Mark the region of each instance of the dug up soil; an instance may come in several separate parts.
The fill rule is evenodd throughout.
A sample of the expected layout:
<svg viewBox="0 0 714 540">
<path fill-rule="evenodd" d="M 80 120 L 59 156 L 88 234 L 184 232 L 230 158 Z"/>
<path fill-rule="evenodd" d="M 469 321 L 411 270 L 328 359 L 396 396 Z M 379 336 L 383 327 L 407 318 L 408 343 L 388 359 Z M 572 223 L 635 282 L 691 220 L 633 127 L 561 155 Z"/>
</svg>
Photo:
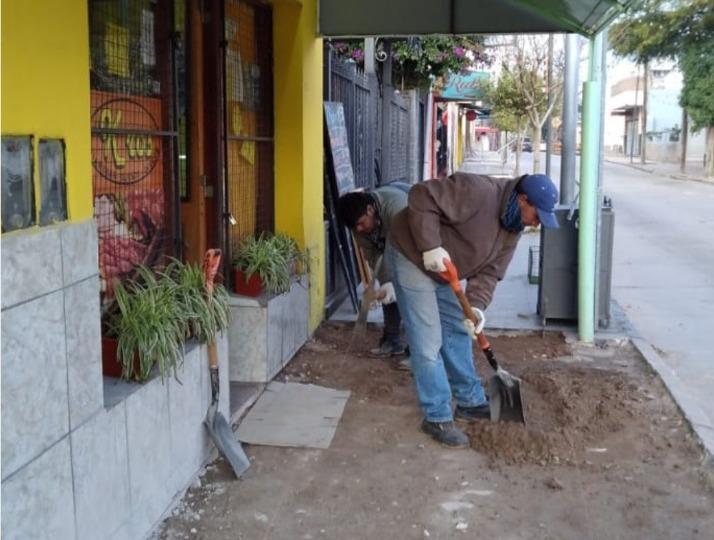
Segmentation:
<svg viewBox="0 0 714 540">
<path fill-rule="evenodd" d="M 352 392 L 329 450 L 245 446 L 254 465 L 242 481 L 233 481 L 221 459 L 210 465 L 158 531 L 155 538 L 252 539 L 411 539 L 434 538 L 552 539 L 681 539 L 714 537 L 714 491 L 709 466 L 691 430 L 660 381 L 629 343 L 606 342 L 592 347 L 570 344 L 558 333 L 492 336 L 493 349 L 505 368 L 521 378 L 527 425 L 482 421 L 462 425 L 472 439 L 470 450 L 445 449 L 418 430 L 421 418 L 410 372 L 399 369 L 399 358 L 375 358 L 366 351 L 378 341 L 379 329 L 369 328 L 368 335 L 349 351 L 353 326 L 326 322 L 280 375 L 279 380 L 310 383 Z M 473 353 L 480 376 L 486 382 L 493 374 L 478 350 Z"/>
</svg>

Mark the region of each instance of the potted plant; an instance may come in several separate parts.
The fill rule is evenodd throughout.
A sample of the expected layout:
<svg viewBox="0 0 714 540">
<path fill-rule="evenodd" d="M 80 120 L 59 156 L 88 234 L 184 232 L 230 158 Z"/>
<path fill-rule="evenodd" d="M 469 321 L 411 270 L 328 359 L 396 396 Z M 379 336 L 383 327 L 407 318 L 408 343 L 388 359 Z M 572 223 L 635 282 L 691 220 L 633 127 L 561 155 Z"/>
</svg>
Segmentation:
<svg viewBox="0 0 714 540">
<path fill-rule="evenodd" d="M 258 296 L 262 290 L 274 294 L 280 294 L 290 289 L 290 279 L 289 262 L 283 253 L 277 249 L 273 236 L 261 232 L 259 236 L 251 235 L 244 238 L 237 247 L 233 262 L 234 272 L 234 289 L 236 293 L 249 296 Z"/>
<path fill-rule="evenodd" d="M 207 296 L 204 274 L 200 265 L 184 263 L 174 258 L 162 274 L 161 280 L 170 283 L 177 306 L 178 311 L 182 318 L 183 334 L 186 339 L 195 339 L 201 343 L 209 343 L 215 335 L 228 327 L 230 309 L 228 305 L 228 293 L 222 285 L 214 284 L 211 297 Z"/>
<path fill-rule="evenodd" d="M 305 253 L 299 249 L 298 245 L 295 239 L 283 233 L 277 233 L 272 237 L 272 241 L 275 248 L 288 263 L 289 269 L 291 275 L 301 275 L 307 272 L 307 258 Z"/>
<path fill-rule="evenodd" d="M 116 360 L 121 368 L 121 376 L 127 380 L 146 381 L 150 376 L 157 365 L 162 378 L 172 373 L 175 377 L 183 358 L 182 349 L 185 332 L 185 315 L 181 313 L 181 307 L 176 298 L 175 286 L 170 280 L 158 279 L 151 270 L 145 267 L 137 267 L 137 273 L 139 277 L 124 284 L 120 283 L 115 287 L 115 309 L 110 311 L 108 326 L 108 338 L 116 338 Z M 104 373 L 108 375 L 117 373 L 116 367 L 112 367 L 111 342 L 107 340 L 103 344 L 103 355 Z"/>
</svg>

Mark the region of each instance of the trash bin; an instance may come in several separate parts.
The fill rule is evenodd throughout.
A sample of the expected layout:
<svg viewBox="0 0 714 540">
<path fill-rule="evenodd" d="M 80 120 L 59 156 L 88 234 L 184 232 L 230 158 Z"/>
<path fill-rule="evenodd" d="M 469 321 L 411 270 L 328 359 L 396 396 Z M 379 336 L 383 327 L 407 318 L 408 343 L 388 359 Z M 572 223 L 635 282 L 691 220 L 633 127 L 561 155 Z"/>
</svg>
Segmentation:
<svg viewBox="0 0 714 540">
<path fill-rule="evenodd" d="M 545 326 L 549 319 L 564 320 L 578 320 L 578 209 L 572 209 L 568 206 L 559 206 L 554 210 L 560 226 L 558 229 L 541 228 L 539 286 L 537 311 Z M 597 296 L 595 317 L 601 327 L 609 327 L 611 314 L 610 305 L 611 300 L 612 260 L 614 233 L 614 214 L 610 199 L 606 198 L 601 208 L 601 223 L 599 235 L 599 278 L 597 284 Z"/>
</svg>

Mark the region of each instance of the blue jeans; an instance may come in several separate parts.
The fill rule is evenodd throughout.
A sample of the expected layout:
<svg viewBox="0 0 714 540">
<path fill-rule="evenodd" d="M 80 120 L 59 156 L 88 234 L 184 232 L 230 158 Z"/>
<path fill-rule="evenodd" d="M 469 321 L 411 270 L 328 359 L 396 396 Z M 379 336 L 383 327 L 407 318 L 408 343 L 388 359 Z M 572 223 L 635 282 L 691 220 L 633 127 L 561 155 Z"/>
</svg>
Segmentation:
<svg viewBox="0 0 714 540">
<path fill-rule="evenodd" d="M 439 283 L 427 275 L 398 251 L 388 241 L 385 252 L 386 262 L 392 270 L 393 283 L 410 347 L 410 359 L 419 402 L 426 420 L 430 422 L 444 422 L 453 420 L 451 403 L 453 395 L 458 405 L 470 407 L 487 403 L 482 384 L 473 365 L 472 341 L 463 324 L 464 316 L 457 298 L 447 283 Z"/>
</svg>

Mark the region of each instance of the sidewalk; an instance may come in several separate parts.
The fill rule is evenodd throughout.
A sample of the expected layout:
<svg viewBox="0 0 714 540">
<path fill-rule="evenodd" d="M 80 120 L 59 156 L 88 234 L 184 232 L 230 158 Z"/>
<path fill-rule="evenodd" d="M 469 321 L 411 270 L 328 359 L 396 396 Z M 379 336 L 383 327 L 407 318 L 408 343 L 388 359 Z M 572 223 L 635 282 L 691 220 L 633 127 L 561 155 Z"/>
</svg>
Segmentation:
<svg viewBox="0 0 714 540">
<path fill-rule="evenodd" d="M 605 155 L 604 160 L 611 163 L 623 165 L 652 174 L 670 177 L 675 179 L 696 181 L 710 183 L 714 183 L 714 177 L 707 178 L 704 173 L 704 167 L 702 161 L 688 161 L 685 174 L 680 171 L 680 165 L 677 163 L 672 163 L 652 161 L 648 161 L 643 165 L 640 161 L 638 156 L 635 156 L 631 162 L 629 157 L 616 155 Z"/>
</svg>

